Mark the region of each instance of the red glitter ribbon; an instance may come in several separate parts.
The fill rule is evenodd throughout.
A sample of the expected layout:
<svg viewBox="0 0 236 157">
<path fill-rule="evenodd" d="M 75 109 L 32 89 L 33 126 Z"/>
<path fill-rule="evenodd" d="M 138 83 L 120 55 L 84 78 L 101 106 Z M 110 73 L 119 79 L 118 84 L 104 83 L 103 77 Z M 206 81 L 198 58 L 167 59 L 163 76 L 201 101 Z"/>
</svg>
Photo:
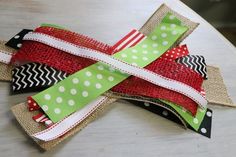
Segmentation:
<svg viewBox="0 0 236 157">
<path fill-rule="evenodd" d="M 37 62 L 46 64 L 60 70 L 64 71 L 68 73 L 73 73 L 82 69 L 96 62 L 95 61 L 75 56 L 64 52 L 49 46 L 37 42 L 29 41 L 25 41 L 22 46 L 22 48 L 12 57 L 12 62 Z M 174 59 L 188 54 L 186 46 L 180 46 L 167 51 L 162 57 L 162 59 L 158 59 L 145 68 L 156 73 L 164 76 L 184 83 L 194 88 L 200 92 L 203 80 L 201 76 L 192 70 L 175 62 L 174 63 Z M 112 91 L 119 92 L 125 94 L 140 96 L 145 96 L 153 98 L 159 98 L 168 100 L 174 102 L 179 105 L 183 106 L 186 110 L 190 111 L 195 116 L 197 109 L 197 104 L 189 98 L 181 94 L 152 84 L 136 77 L 130 77 L 112 89 Z M 65 30 L 55 28 L 47 27 L 38 27 L 35 31 L 53 36 L 80 46 L 92 49 L 108 54 L 112 54 L 115 50 L 111 47 L 103 43 L 97 41 L 88 37 Z"/>
</svg>

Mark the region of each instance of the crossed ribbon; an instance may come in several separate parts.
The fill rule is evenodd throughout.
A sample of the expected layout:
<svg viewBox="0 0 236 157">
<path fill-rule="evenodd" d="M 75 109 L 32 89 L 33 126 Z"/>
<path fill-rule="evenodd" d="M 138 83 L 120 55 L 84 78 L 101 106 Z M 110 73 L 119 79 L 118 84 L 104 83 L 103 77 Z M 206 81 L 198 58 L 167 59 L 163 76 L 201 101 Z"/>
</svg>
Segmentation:
<svg viewBox="0 0 236 157">
<path fill-rule="evenodd" d="M 109 63 L 110 67 L 103 64 L 99 64 L 99 65 L 95 67 L 99 70 L 106 68 L 111 71 L 112 67 L 120 70 L 119 76 L 125 75 L 125 79 L 127 74 L 131 74 L 137 76 L 150 82 L 157 85 L 165 87 L 185 95 L 196 102 L 203 107 L 205 108 L 206 102 L 203 96 L 195 89 L 189 86 L 162 76 L 158 78 L 162 78 L 166 81 L 170 81 L 166 83 L 160 84 L 160 79 L 156 80 L 158 75 L 150 71 L 144 70 L 140 68 L 135 64 L 131 65 L 106 55 L 100 53 L 96 54 L 96 50 L 91 53 L 91 50 L 85 49 L 82 48 L 55 37 L 41 33 L 37 33 L 37 29 L 34 33 L 30 33 L 24 37 L 25 40 L 31 40 L 43 43 L 49 46 L 63 51 L 75 55 L 79 55 L 85 57 L 91 58 L 99 61 L 103 61 L 103 63 Z M 82 120 L 81 116 L 83 116 L 93 110 L 96 105 L 106 100 L 106 97 L 102 96 L 90 103 L 80 110 L 72 114 L 66 118 L 62 117 L 61 121 L 55 124 L 54 127 L 51 127 L 49 129 L 35 135 L 33 136 L 37 138 L 45 141 L 54 139 L 60 136 L 77 123 L 72 123 L 74 124 L 63 128 L 60 127 L 67 124 L 74 118 Z M 45 112 L 49 109 L 43 105 L 46 103 L 40 103 L 41 100 L 37 100 L 37 95 L 33 97 L 36 101 L 42 108 Z M 29 41 L 28 41 L 23 44 L 21 51 L 25 50 L 30 47 Z M 143 38 L 130 44 L 127 45 L 133 46 L 139 43 L 144 43 Z M 64 86 L 58 86 L 58 90 L 61 92 L 67 90 Z M 50 100 L 52 95 L 43 94 L 43 97 Z M 171 46 L 166 40 L 161 43 L 164 46 L 168 45 L 167 47 Z M 57 97 L 55 100 L 59 103 L 63 101 L 61 97 Z M 71 81 L 75 84 L 79 83 L 80 81 L 73 78 Z M 69 106 L 74 106 L 74 101 L 68 101 Z M 136 54 L 135 48 L 127 49 L 127 50 L 131 51 Z M 122 53 L 121 56 L 117 55 L 118 57 L 125 58 L 126 53 Z M 168 15 L 169 20 L 173 20 L 175 17 Z M 175 82 L 170 88 L 168 84 L 172 81 Z M 165 38 L 168 34 L 157 34 Z M 57 83 L 57 81 L 46 84 L 50 86 L 53 84 Z M 81 94 L 86 97 L 89 94 L 85 92 Z M 71 94 L 76 94 L 77 91 L 71 90 Z M 177 26 L 169 24 L 170 29 Z M 62 111 L 58 110 L 53 110 L 56 114 Z M 89 86 L 91 84 L 83 82 L 85 86 Z M 100 89 L 99 88 L 101 84 L 96 84 L 96 88 Z M 156 48 L 155 42 L 152 43 L 153 48 Z M 149 39 L 156 40 L 154 35 Z M 111 77 L 109 75 L 110 81 L 116 77 Z M 172 31 L 172 35 L 176 35 L 176 32 Z M 145 60 L 143 56 L 143 61 L 150 59 L 145 57 Z M 91 73 L 86 73 L 85 71 L 85 75 L 91 75 Z M 54 131 L 58 131 L 61 133 L 55 132 L 50 132 L 54 129 Z M 97 75 L 98 79 L 101 78 L 101 75 Z M 167 28 L 166 27 L 159 27 L 162 29 Z M 118 45 L 120 49 L 123 45 Z M 175 87 L 175 83 L 180 86 Z M 61 129 L 55 129 L 57 126 Z M 45 69 L 49 69 L 45 65 Z M 121 73 L 125 70 L 125 74 Z M 34 51 L 34 50 L 31 46 L 31 50 Z M 187 89 L 182 90 L 182 87 Z M 165 53 L 164 49 L 162 53 Z M 51 87 L 55 89 L 55 86 Z M 179 36 L 182 34 L 180 32 Z M 132 56 L 133 60 L 135 58 Z M 138 70 L 138 73 L 135 71 Z M 144 46 L 145 44 L 141 45 Z M 45 100 L 42 101 L 45 102 Z"/>
</svg>

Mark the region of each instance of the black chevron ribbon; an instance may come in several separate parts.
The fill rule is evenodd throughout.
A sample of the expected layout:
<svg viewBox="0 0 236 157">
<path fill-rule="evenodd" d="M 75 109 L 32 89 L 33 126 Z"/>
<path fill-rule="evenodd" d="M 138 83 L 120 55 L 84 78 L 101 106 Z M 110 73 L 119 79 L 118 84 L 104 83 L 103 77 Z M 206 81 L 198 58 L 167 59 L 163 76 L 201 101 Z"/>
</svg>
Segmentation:
<svg viewBox="0 0 236 157">
<path fill-rule="evenodd" d="M 68 76 L 67 73 L 60 71 L 46 65 L 37 63 L 30 63 L 17 67 L 12 70 L 12 88 L 13 92 L 19 92 L 27 90 L 30 91 L 41 90 L 51 86 L 64 79 Z"/>
<path fill-rule="evenodd" d="M 188 56 L 181 57 L 176 60 L 176 62 L 184 65 L 190 68 L 198 73 L 205 79 L 207 79 L 207 71 L 206 67 L 205 58 L 203 56 L 197 55 L 186 55 Z"/>
</svg>

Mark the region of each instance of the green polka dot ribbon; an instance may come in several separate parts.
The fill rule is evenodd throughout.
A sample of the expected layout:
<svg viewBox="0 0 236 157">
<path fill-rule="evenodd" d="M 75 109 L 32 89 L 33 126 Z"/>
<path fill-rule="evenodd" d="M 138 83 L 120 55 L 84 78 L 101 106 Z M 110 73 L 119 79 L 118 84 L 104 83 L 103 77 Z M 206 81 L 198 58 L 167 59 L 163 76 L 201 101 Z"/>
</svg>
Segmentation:
<svg viewBox="0 0 236 157">
<path fill-rule="evenodd" d="M 199 128 L 201 124 L 206 113 L 207 108 L 204 109 L 198 108 L 196 115 L 194 117 L 184 109 L 184 108 L 173 103 L 165 100 L 161 100 L 161 101 L 174 108 L 176 112 L 178 112 L 181 116 L 194 130 L 198 131 Z"/>
<path fill-rule="evenodd" d="M 119 71 L 99 62 L 79 71 L 64 80 L 42 92 L 37 94 L 32 97 L 40 106 L 53 122 L 57 122 L 61 120 L 72 113 L 82 108 L 89 103 L 105 92 L 124 80 L 129 77 L 129 75 L 120 71 Z M 113 55 L 114 58 L 119 59 L 130 64 L 141 67 L 144 67 L 154 61 L 159 57 L 166 51 L 186 32 L 188 28 L 181 25 L 181 21 L 174 16 L 170 13 L 167 14 L 162 21 L 148 37 L 139 44 L 131 48 L 126 49 L 117 53 Z"/>
<path fill-rule="evenodd" d="M 42 27 L 52 27 L 65 30 L 67 29 L 63 27 L 55 24 L 43 23 L 39 26 Z"/>
</svg>

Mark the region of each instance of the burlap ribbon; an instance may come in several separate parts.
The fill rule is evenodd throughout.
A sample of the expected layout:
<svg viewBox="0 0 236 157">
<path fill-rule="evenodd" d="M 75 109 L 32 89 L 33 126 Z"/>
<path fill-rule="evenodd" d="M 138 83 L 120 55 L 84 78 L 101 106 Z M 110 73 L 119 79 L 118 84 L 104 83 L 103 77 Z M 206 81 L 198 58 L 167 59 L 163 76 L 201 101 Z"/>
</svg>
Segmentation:
<svg viewBox="0 0 236 157">
<path fill-rule="evenodd" d="M 169 8 L 165 5 L 162 5 L 150 18 L 144 25 L 140 30 L 140 31 L 146 35 L 147 35 L 159 24 L 161 20 L 167 12 L 169 12 L 173 13 L 176 17 L 180 19 L 184 25 L 186 25 L 189 29 L 176 43 L 175 45 L 179 44 L 182 40 L 186 38 L 197 26 L 198 24 L 191 21 L 175 12 Z M 48 142 L 40 141 L 36 141 L 36 142 L 39 146 L 45 150 L 48 150 L 52 148 L 67 138 L 73 135 L 81 130 L 88 124 L 94 120 L 102 113 L 105 111 L 107 111 L 111 103 L 118 100 L 114 98 L 110 98 L 107 102 L 104 103 L 97 109 L 87 118 L 78 125 L 68 132 L 63 136 L 57 139 Z M 12 111 L 18 121 L 25 131 L 30 135 L 41 131 L 45 129 L 46 128 L 42 125 L 33 121 L 32 116 L 36 114 L 38 111 L 30 112 L 28 111 L 27 106 L 25 103 L 21 103 L 12 107 Z M 207 94 L 207 98 L 212 99 L 214 100 L 215 93 L 211 91 L 211 92 L 208 90 L 214 90 L 216 89 L 209 88 L 209 84 L 211 84 L 212 73 L 210 73 L 216 69 L 212 67 L 208 67 L 208 72 L 209 72 L 208 76 L 209 78 L 205 85 L 206 89 L 206 92 L 210 92 L 212 94 Z M 222 92 L 223 96 L 226 100 L 225 102 L 230 104 L 230 101 L 226 98 L 229 98 L 226 92 Z M 222 87 L 222 83 L 218 83 L 216 78 L 214 83 L 218 84 Z M 221 78 L 221 77 L 218 72 L 214 77 L 216 77 Z M 224 104 L 224 101 L 222 102 L 223 99 L 221 99 L 221 103 Z M 140 100 L 142 100 L 141 97 Z M 135 98 L 138 99 L 140 98 Z"/>
<path fill-rule="evenodd" d="M 1 63 L 0 61 L 0 80 L 5 81 L 10 81 L 12 77 L 11 76 L 11 71 L 13 68 L 13 66 L 12 65 L 8 65 L 4 63 Z M 5 41 L 0 41 L 0 50 L 4 50 L 2 51 L 7 52 L 10 54 L 14 54 L 13 53 L 15 50 L 12 48 L 5 46 L 6 41 L 5 43 Z"/>
</svg>

